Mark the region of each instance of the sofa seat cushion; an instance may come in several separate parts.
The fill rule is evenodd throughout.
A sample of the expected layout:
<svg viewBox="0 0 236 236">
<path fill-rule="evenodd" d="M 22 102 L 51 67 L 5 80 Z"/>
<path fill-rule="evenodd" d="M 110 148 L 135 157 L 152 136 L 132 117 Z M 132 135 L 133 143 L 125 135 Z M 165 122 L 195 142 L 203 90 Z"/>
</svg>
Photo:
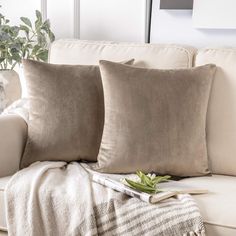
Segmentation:
<svg viewBox="0 0 236 236">
<path fill-rule="evenodd" d="M 195 195 L 194 197 L 198 204 L 200 208 L 206 228 L 207 232 L 207 236 L 221 236 L 225 235 L 230 236 L 236 236 L 236 187 L 235 180 L 236 182 L 236 177 L 225 176 L 217 175 L 202 177 L 188 178 L 181 180 L 193 186 L 201 188 L 207 188 L 210 192 L 209 194 L 199 195 Z M 7 231 L 6 221 L 6 217 L 4 203 L 4 190 L 10 177 L 6 177 L 4 178 L 0 178 L 0 230 Z"/>
<path fill-rule="evenodd" d="M 1 231 L 7 231 L 6 218 L 5 210 L 4 199 L 4 190 L 7 184 L 11 177 L 11 176 L 7 177 L 0 178 L 0 234 L 1 236 Z"/>
<path fill-rule="evenodd" d="M 209 236 L 218 236 L 225 235 L 230 236 L 236 235 L 236 177 L 227 176 L 219 175 L 215 175 L 211 176 L 199 177 L 183 179 L 182 181 L 192 186 L 209 190 L 208 194 L 199 195 L 195 195 L 194 197 L 198 204 L 206 226 L 207 232 Z"/>
</svg>

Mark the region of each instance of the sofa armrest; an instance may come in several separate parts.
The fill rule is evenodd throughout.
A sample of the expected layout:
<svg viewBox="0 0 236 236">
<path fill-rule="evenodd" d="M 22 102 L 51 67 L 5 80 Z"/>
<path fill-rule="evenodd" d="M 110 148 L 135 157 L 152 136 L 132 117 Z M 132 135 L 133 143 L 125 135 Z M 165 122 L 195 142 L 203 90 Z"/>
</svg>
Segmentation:
<svg viewBox="0 0 236 236">
<path fill-rule="evenodd" d="M 12 175 L 13 174 L 19 170 L 19 166 L 21 158 L 24 148 L 27 136 L 27 125 L 25 121 L 20 116 L 16 115 L 0 115 L 0 177 Z"/>
</svg>

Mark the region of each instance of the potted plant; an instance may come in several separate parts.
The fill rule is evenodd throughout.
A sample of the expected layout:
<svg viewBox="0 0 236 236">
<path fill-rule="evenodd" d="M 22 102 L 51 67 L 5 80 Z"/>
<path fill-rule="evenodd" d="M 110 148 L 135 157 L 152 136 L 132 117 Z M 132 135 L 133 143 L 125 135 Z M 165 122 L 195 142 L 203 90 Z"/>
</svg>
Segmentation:
<svg viewBox="0 0 236 236">
<path fill-rule="evenodd" d="M 54 41 L 55 37 L 50 28 L 49 20 L 43 21 L 41 13 L 38 11 L 36 11 L 36 19 L 34 24 L 26 17 L 20 17 L 22 23 L 18 26 L 14 26 L 10 25 L 10 21 L 4 16 L 0 13 L 0 112 L 8 105 L 17 99 L 21 98 L 21 89 L 19 77 L 17 73 L 13 70 L 18 66 L 19 68 L 22 59 L 32 59 L 46 62 L 48 58 L 48 47 L 50 42 Z"/>
</svg>

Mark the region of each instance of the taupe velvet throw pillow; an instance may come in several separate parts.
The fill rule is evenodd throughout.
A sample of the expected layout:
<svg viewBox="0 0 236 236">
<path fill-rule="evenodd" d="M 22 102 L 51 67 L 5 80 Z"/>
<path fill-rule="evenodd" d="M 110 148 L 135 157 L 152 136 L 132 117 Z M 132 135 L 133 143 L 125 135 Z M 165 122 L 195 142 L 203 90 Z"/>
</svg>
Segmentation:
<svg viewBox="0 0 236 236">
<path fill-rule="evenodd" d="M 77 160 L 96 161 L 98 153 L 102 135 L 104 120 L 104 106 L 103 91 L 99 66 L 75 65 L 57 65 L 38 62 L 30 60 L 24 60 L 23 63 L 30 108 L 29 113 L 28 138 L 23 157 L 21 161 L 21 169 L 36 161 L 43 161 L 47 160 L 52 161 L 73 161 Z M 134 60 L 126 61 L 132 64 Z"/>
<path fill-rule="evenodd" d="M 154 171 L 163 174 L 169 174 L 179 176 L 199 176 L 209 173 L 206 143 L 206 117 L 209 95 L 215 70 L 215 65 L 208 65 L 190 69 L 170 70 L 165 70 L 138 68 L 106 61 L 101 61 L 100 64 L 104 93 L 105 109 L 105 120 L 103 134 L 98 159 L 98 163 L 94 164 L 94 168 L 102 172 L 115 173 L 128 173 L 140 170 L 147 172 Z"/>
</svg>

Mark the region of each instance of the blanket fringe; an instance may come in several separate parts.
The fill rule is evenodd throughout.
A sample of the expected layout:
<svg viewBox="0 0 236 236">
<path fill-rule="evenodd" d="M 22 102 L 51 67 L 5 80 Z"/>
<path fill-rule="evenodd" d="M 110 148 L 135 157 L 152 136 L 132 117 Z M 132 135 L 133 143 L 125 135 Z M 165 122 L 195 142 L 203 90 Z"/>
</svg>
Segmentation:
<svg viewBox="0 0 236 236">
<path fill-rule="evenodd" d="M 192 231 L 184 234 L 183 236 L 206 236 L 205 230 L 202 230 L 198 231 Z"/>
</svg>

